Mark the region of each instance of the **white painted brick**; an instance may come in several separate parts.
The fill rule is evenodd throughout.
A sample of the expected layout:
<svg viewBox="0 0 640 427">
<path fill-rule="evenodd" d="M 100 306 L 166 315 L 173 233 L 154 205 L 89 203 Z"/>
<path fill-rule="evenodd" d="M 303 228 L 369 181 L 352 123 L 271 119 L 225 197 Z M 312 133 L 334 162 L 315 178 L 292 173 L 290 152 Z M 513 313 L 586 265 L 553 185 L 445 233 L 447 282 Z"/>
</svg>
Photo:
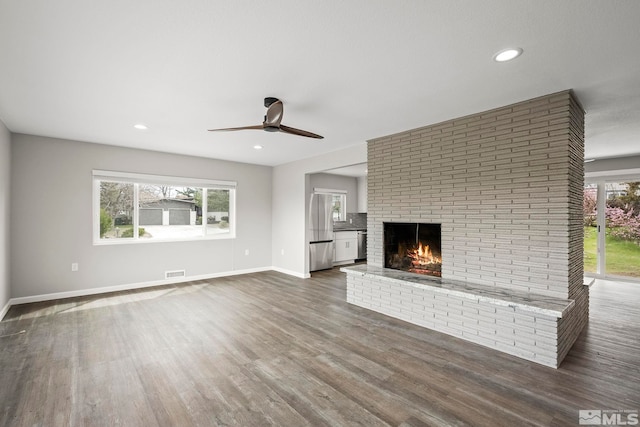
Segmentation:
<svg viewBox="0 0 640 427">
<path fill-rule="evenodd" d="M 369 264 L 381 267 L 384 263 L 382 249 L 382 222 L 394 219 L 442 223 L 443 277 L 479 283 L 510 286 L 515 290 L 567 298 L 571 289 L 580 289 L 582 253 L 578 243 L 582 231 L 580 214 L 582 192 L 584 113 L 568 91 L 369 141 L 369 219 Z M 557 322 L 537 324 L 537 333 L 549 335 L 558 328 Z M 482 320 L 491 315 L 491 310 L 479 309 L 477 317 Z M 381 297 L 380 302 L 397 301 L 388 294 Z M 444 316 L 455 315 L 447 302 Z M 432 311 L 440 316 L 444 309 L 439 305 Z M 421 302 L 412 295 L 411 303 Z M 465 317 L 472 312 L 463 310 Z"/>
</svg>

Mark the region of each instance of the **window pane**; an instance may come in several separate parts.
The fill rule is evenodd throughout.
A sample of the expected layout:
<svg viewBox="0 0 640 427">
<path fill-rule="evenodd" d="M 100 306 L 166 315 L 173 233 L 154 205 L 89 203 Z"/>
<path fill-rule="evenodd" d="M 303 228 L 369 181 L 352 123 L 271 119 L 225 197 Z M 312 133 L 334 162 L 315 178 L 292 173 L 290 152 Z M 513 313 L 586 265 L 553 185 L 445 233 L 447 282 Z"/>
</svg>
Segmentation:
<svg viewBox="0 0 640 427">
<path fill-rule="evenodd" d="M 606 184 L 606 210 L 605 214 L 606 220 L 605 267 L 605 274 L 640 278 L 640 182 L 626 182 Z"/>
<path fill-rule="evenodd" d="M 202 189 L 197 188 L 148 184 L 140 184 L 139 191 L 139 237 L 147 239 L 153 238 L 164 239 L 178 239 L 202 236 L 202 226 L 197 224 L 198 214 L 202 212 Z"/>
<path fill-rule="evenodd" d="M 100 181 L 100 228 L 100 239 L 133 238 L 133 199 L 134 185 L 130 183 L 124 183 L 104 181 Z"/>
<path fill-rule="evenodd" d="M 597 184 L 588 184 L 584 186 L 583 207 L 584 242 L 584 272 L 597 273 L 597 214 L 596 210 L 597 206 Z"/>
<path fill-rule="evenodd" d="M 226 234 L 230 233 L 230 190 L 226 189 L 207 189 L 207 225 L 206 229 L 207 235 L 220 234 Z"/>
<path fill-rule="evenodd" d="M 333 221 L 346 221 L 346 214 L 345 210 L 346 202 L 346 195 L 342 194 L 332 194 L 332 205 Z"/>
</svg>

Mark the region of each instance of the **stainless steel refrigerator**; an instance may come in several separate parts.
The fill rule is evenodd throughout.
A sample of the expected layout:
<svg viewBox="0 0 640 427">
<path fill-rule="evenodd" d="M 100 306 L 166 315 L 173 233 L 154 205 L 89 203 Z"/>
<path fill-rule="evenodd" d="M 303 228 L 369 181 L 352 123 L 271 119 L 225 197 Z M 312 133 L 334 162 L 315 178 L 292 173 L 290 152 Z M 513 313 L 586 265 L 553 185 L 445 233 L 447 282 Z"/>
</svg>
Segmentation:
<svg viewBox="0 0 640 427">
<path fill-rule="evenodd" d="M 310 256 L 309 261 L 310 271 L 314 271 L 332 268 L 333 264 L 333 229 L 332 206 L 332 194 L 313 193 L 310 197 L 309 208 L 308 228 L 309 238 L 309 252 Z"/>
</svg>

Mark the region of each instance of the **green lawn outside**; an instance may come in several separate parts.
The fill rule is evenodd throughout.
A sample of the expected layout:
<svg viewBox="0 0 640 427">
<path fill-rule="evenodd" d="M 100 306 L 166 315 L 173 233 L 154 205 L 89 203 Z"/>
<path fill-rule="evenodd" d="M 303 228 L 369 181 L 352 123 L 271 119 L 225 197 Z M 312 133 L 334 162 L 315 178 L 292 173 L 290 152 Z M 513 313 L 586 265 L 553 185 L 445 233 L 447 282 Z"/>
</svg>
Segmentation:
<svg viewBox="0 0 640 427">
<path fill-rule="evenodd" d="M 633 242 L 616 239 L 606 234 L 605 240 L 606 260 L 606 274 L 640 278 L 640 246 Z M 595 227 L 585 227 L 584 232 L 584 268 L 585 272 L 595 273 L 597 262 L 597 233 Z"/>
<path fill-rule="evenodd" d="M 584 227 L 584 272 L 597 273 L 597 229 L 594 227 Z"/>
</svg>

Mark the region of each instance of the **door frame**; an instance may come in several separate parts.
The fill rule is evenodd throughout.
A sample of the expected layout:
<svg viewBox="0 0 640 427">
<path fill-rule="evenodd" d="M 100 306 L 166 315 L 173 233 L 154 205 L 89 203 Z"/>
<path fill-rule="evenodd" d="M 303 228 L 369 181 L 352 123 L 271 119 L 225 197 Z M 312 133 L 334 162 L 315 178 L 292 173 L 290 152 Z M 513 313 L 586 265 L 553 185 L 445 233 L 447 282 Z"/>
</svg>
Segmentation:
<svg viewBox="0 0 640 427">
<path fill-rule="evenodd" d="M 602 279 L 612 279 L 624 281 L 640 282 L 640 278 L 607 274 L 606 269 L 606 243 L 605 239 L 606 233 L 606 220 L 605 216 L 606 206 L 606 184 L 634 181 L 640 181 L 640 169 L 625 170 L 624 173 L 618 173 L 614 174 L 599 172 L 585 174 L 584 185 L 591 184 L 597 185 L 596 217 L 597 233 L 597 264 L 596 273 L 588 272 L 584 272 L 584 276 Z"/>
</svg>

